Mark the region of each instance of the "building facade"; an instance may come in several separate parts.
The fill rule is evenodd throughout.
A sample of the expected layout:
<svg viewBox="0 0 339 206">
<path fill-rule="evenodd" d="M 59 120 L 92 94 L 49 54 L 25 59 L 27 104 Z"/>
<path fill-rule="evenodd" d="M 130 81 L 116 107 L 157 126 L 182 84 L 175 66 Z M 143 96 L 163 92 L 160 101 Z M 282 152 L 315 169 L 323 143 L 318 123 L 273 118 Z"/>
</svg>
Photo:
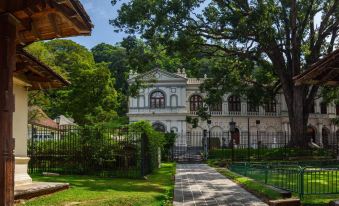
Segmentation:
<svg viewBox="0 0 339 206">
<path fill-rule="evenodd" d="M 129 110 L 128 115 L 131 123 L 141 120 L 149 120 L 156 129 L 168 132 L 172 131 L 185 134 L 188 133 L 202 133 L 203 130 L 207 130 L 213 133 L 227 133 L 230 129 L 230 121 L 235 122 L 237 131 L 240 137 L 239 142 L 246 140 L 240 136 L 249 132 L 251 133 L 270 134 L 276 133 L 290 134 L 290 128 L 287 108 L 283 94 L 277 94 L 275 98 L 263 105 L 257 106 L 248 101 L 244 98 L 231 94 L 227 94 L 223 96 L 221 101 L 216 103 L 210 108 L 211 122 L 199 121 L 197 127 L 193 128 L 192 124 L 187 122 L 187 117 L 197 117 L 197 110 L 204 104 L 203 100 L 206 94 L 200 92 L 199 86 L 203 83 L 207 76 L 200 78 L 188 78 L 184 70 L 180 70 L 176 73 L 172 73 L 158 69 L 142 74 L 130 73 L 129 83 L 132 84 L 136 79 L 146 82 L 148 86 L 139 90 L 139 96 L 129 98 Z M 334 140 L 336 136 L 338 128 L 331 120 L 339 114 L 339 107 L 334 104 L 325 104 L 321 98 L 314 101 L 314 111 L 311 112 L 308 124 L 308 138 L 319 145 L 324 146 L 330 145 Z"/>
</svg>

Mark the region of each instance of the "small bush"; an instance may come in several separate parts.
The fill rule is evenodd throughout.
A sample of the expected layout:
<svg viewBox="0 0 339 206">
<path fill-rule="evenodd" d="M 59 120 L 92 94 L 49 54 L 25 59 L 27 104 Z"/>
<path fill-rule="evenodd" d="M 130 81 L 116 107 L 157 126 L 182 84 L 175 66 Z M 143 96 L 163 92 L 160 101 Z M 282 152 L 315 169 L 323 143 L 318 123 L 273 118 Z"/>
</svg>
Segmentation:
<svg viewBox="0 0 339 206">
<path fill-rule="evenodd" d="M 129 125 L 129 131 L 133 133 L 137 133 L 144 134 L 147 139 L 145 143 L 146 143 L 146 155 L 150 162 L 149 166 L 148 164 L 147 166 L 150 171 L 150 172 L 159 166 L 158 157 L 159 148 L 161 152 L 164 148 L 165 142 L 165 138 L 164 133 L 156 131 L 152 126 L 149 121 L 147 121 L 141 120 L 143 121 L 136 122 Z"/>
</svg>

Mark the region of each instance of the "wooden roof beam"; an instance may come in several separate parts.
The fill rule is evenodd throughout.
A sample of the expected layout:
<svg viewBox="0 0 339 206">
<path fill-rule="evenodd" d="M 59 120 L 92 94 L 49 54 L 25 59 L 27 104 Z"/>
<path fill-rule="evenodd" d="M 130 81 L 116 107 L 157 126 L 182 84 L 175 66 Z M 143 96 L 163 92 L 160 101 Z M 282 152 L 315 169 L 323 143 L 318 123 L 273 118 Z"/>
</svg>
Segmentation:
<svg viewBox="0 0 339 206">
<path fill-rule="evenodd" d="M 74 28 L 77 32 L 82 33 L 82 32 L 86 32 L 87 30 L 86 26 L 80 21 L 77 18 L 78 15 L 76 11 L 69 7 L 65 6 L 65 4 L 61 4 L 53 3 L 53 7 L 59 12 L 60 12 L 66 21 L 70 24 L 75 26 L 77 28 Z"/>
<path fill-rule="evenodd" d="M 320 78 L 320 82 L 325 82 L 333 77 L 334 74 L 337 73 L 337 72 L 333 70 L 329 70 L 329 72 L 327 72 L 324 76 Z"/>
<path fill-rule="evenodd" d="M 67 0 L 54 0 L 57 2 L 55 3 L 62 4 L 63 4 L 67 2 Z"/>
<path fill-rule="evenodd" d="M 8 0 L 4 1 L 1 1 L 0 6 L 0 10 L 2 10 L 10 12 L 15 12 L 24 10 L 29 7 L 32 9 L 36 5 L 40 4 L 44 4 L 45 0 Z"/>
<path fill-rule="evenodd" d="M 31 21 L 30 25 L 31 23 L 31 32 L 36 36 L 38 40 L 42 39 L 40 32 L 39 33 L 38 28 L 36 24 L 36 21 Z"/>
<path fill-rule="evenodd" d="M 57 19 L 57 15 L 54 13 L 50 13 L 49 15 L 48 13 L 48 18 L 50 22 L 57 37 L 61 37 L 62 36 L 62 32 L 59 26 L 58 27 Z"/>
<path fill-rule="evenodd" d="M 51 6 L 57 10 L 59 12 L 63 14 L 69 18 L 74 18 L 78 16 L 76 15 L 78 15 L 76 11 L 75 11 L 71 8 L 67 6 L 64 6 L 67 4 L 59 4 L 55 2 L 54 3 L 53 1 Z"/>
</svg>

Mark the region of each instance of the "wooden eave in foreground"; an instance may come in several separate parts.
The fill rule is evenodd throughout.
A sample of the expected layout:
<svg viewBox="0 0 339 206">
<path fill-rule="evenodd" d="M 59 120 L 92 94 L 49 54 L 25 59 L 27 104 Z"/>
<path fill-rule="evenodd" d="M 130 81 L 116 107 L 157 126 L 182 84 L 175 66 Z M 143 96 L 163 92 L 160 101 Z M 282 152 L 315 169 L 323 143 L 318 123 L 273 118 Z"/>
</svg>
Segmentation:
<svg viewBox="0 0 339 206">
<path fill-rule="evenodd" d="M 18 25 L 16 41 L 18 45 L 26 45 L 39 40 L 47 40 L 56 38 L 83 35 L 90 35 L 93 27 L 90 19 L 79 0 L 0 0 L 0 15 L 4 13 L 11 13 L 16 18 Z"/>
<path fill-rule="evenodd" d="M 337 49 L 320 60 L 312 65 L 309 69 L 299 75 L 298 75 L 293 78 L 296 85 L 308 84 L 309 85 L 320 85 L 339 86 L 339 49 Z"/>
<path fill-rule="evenodd" d="M 69 82 L 51 68 L 40 61 L 32 55 L 25 51 L 21 49 L 17 51 L 16 58 L 17 60 L 16 65 L 16 69 L 13 76 L 26 82 L 31 85 L 28 89 L 31 90 L 50 89 L 54 88 L 58 88 L 70 85 L 70 82 Z"/>
</svg>

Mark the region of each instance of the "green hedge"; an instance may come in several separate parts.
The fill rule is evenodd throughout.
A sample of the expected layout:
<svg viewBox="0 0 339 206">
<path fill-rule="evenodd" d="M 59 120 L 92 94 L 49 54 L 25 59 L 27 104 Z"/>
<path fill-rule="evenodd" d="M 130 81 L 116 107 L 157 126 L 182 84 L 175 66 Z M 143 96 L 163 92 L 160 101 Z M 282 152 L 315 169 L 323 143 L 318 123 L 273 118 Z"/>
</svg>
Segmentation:
<svg viewBox="0 0 339 206">
<path fill-rule="evenodd" d="M 250 148 L 250 158 L 253 159 L 274 160 L 289 159 L 300 158 L 302 159 L 303 157 L 308 158 L 312 157 L 317 158 L 331 158 L 332 152 L 326 149 L 307 149 L 303 150 L 298 148 L 271 148 L 273 149 L 265 148 L 256 149 Z M 209 158 L 214 159 L 232 159 L 232 149 L 228 148 L 224 149 L 212 149 L 209 153 Z M 235 148 L 233 151 L 233 155 L 235 160 L 248 160 L 248 148 Z"/>
<path fill-rule="evenodd" d="M 154 129 L 149 121 L 141 120 L 143 121 L 136 122 L 129 125 L 129 131 L 133 133 L 138 133 L 143 134 L 147 138 L 145 142 L 146 146 L 145 150 L 147 158 L 145 164 L 147 164 L 147 169 L 150 173 L 151 172 L 156 168 L 158 167 L 160 162 L 158 161 L 158 157 L 159 151 L 161 151 L 164 149 L 165 139 L 164 133 L 156 131 Z"/>
</svg>

